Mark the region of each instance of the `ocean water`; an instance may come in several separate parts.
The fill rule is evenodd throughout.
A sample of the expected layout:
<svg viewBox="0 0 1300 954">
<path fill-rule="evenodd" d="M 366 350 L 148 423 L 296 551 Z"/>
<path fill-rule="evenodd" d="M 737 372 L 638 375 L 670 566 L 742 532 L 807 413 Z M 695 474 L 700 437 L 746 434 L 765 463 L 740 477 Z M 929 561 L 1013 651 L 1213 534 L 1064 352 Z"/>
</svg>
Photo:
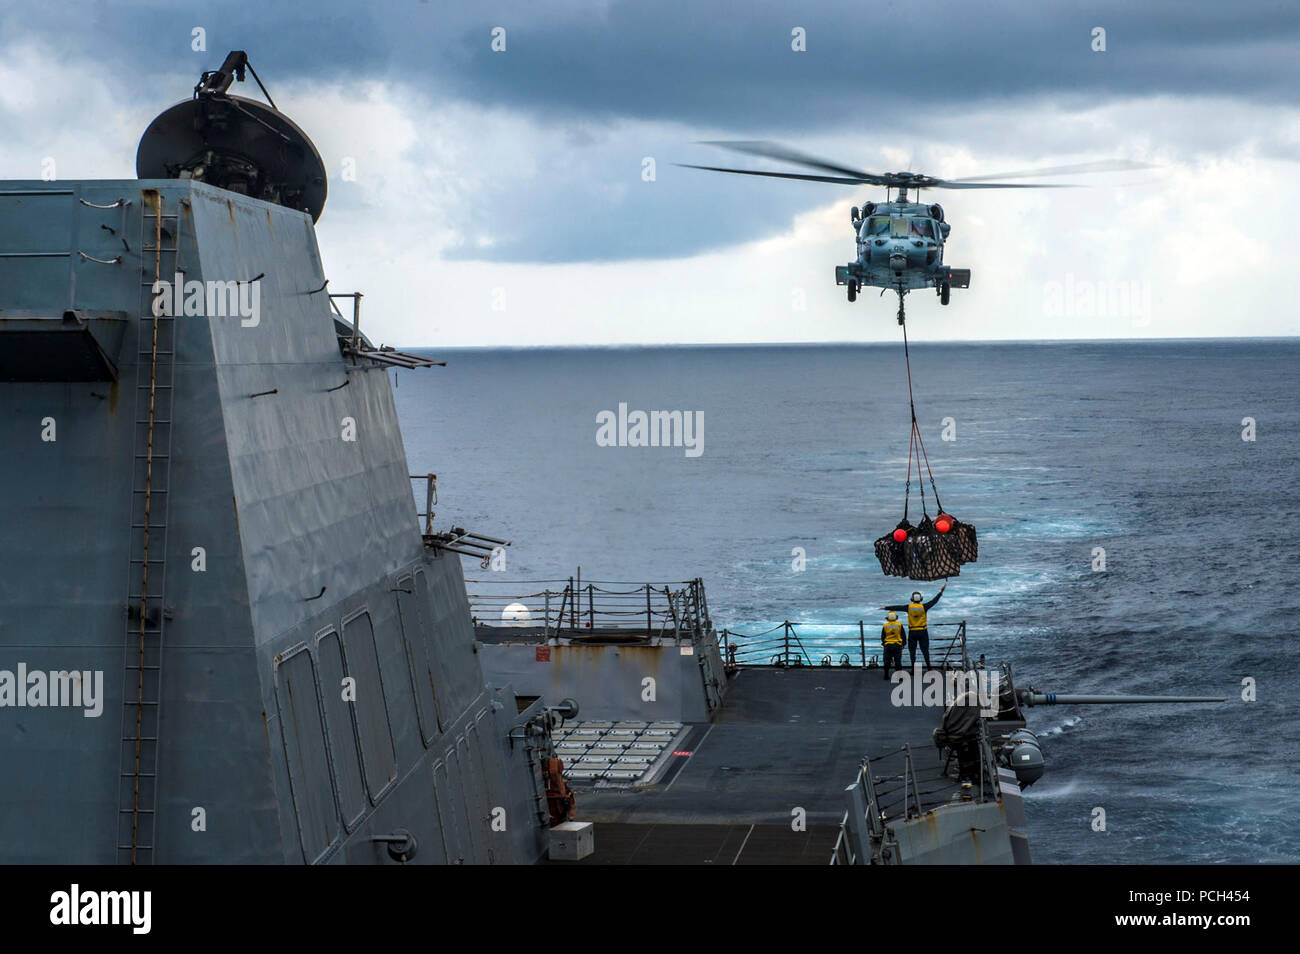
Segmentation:
<svg viewBox="0 0 1300 954">
<path fill-rule="evenodd" d="M 1026 792 L 1032 850 L 1038 862 L 1275 862 L 1300 860 L 1300 729 L 1297 725 L 1300 653 L 1300 340 L 912 345 L 917 414 L 945 508 L 980 530 L 980 558 L 952 580 L 932 619 L 968 622 L 971 653 L 1012 661 L 1019 685 L 1060 692 L 1224 695 L 1229 702 L 1213 706 L 1036 708 L 1028 717 L 1044 743 L 1048 772 Z M 860 618 L 878 633 L 880 604 L 905 601 L 914 584 L 882 575 L 870 545 L 901 518 L 910 428 L 902 345 L 449 351 L 447 368 L 397 373 L 397 404 L 412 471 L 438 473 L 438 526 L 454 524 L 511 540 L 506 579 L 568 578 L 676 581 L 702 576 L 716 625 L 755 633 L 787 620 L 811 624 L 803 632 L 848 633 Z M 681 447 L 600 447 L 596 440 L 598 412 L 628 409 L 703 412 L 703 453 L 690 458 Z M 1105 548 L 1106 570 L 1092 570 L 1095 547 Z M 942 440 L 943 418 L 955 421 L 955 440 Z M 1242 440 L 1246 417 L 1255 421 L 1255 441 Z M 1243 701 L 1243 680 L 1253 680 L 1256 701 Z M 793 569 L 795 547 L 807 553 L 803 572 Z M 1094 831 L 1095 808 L 1105 811 L 1105 831 Z M 487 575 L 467 559 L 466 576 Z"/>
</svg>

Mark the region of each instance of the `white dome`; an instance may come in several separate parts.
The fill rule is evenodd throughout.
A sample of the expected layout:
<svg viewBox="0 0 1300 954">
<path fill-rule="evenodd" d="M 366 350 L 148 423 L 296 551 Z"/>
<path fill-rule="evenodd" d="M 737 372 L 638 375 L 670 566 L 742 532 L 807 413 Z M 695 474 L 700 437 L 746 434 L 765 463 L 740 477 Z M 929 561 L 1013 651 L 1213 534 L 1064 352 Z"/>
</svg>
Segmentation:
<svg viewBox="0 0 1300 954">
<path fill-rule="evenodd" d="M 521 603 L 511 603 L 504 608 L 501 615 L 502 622 L 508 625 L 513 625 L 520 626 L 527 625 L 531 620 L 531 614 L 527 606 Z"/>
</svg>

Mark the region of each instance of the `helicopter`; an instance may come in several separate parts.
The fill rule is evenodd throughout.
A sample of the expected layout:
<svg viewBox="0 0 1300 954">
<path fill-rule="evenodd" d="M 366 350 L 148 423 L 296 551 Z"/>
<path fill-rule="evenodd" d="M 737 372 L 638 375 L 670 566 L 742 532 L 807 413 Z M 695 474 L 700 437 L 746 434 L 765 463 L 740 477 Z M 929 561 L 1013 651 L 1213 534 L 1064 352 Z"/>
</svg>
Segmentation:
<svg viewBox="0 0 1300 954">
<path fill-rule="evenodd" d="M 951 288 L 969 288 L 971 269 L 954 268 L 944 263 L 944 247 L 951 230 L 941 205 L 920 203 L 921 189 L 987 189 L 1072 188 L 1070 184 L 1010 183 L 996 180 L 1067 174 L 1120 171 L 1149 168 L 1149 164 L 1125 160 L 1111 160 L 954 179 L 943 179 L 913 172 L 871 173 L 824 160 L 772 142 L 754 141 L 712 141 L 701 143 L 818 170 L 821 174 L 750 170 L 680 163 L 682 167 L 746 175 L 852 185 L 885 186 L 886 192 L 884 203 L 869 202 L 851 208 L 851 221 L 856 235 L 857 259 L 835 268 L 836 285 L 846 286 L 848 302 L 854 302 L 862 288 L 871 287 L 898 292 L 898 324 L 905 324 L 904 297 L 911 290 L 933 287 L 942 305 L 949 305 Z"/>
</svg>

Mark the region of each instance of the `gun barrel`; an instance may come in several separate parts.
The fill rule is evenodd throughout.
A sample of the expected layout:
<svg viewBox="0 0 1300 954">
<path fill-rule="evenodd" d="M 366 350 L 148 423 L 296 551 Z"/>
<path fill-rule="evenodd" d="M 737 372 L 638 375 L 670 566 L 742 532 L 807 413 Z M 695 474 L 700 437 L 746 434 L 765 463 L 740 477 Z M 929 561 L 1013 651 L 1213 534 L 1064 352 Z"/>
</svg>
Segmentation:
<svg viewBox="0 0 1300 954">
<path fill-rule="evenodd" d="M 1225 702 L 1226 698 L 1189 696 L 1121 695 L 1081 695 L 1049 693 L 1023 692 L 1020 700 L 1031 707 L 1036 705 L 1111 704 L 1184 703 L 1204 703 Z"/>
</svg>

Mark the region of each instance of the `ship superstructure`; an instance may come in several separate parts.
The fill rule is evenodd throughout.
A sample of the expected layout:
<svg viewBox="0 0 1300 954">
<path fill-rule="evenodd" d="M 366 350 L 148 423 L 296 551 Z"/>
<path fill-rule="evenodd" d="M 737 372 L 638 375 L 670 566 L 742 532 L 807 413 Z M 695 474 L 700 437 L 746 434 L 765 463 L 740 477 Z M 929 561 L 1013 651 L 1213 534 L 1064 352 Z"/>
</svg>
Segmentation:
<svg viewBox="0 0 1300 954">
<path fill-rule="evenodd" d="M 541 850 L 538 753 L 510 742 L 510 731 L 538 714 L 519 710 L 512 691 L 487 691 L 477 658 L 458 555 L 426 544 L 421 533 L 386 369 L 433 363 L 375 346 L 333 308 L 313 224 L 325 197 L 314 149 L 278 111 L 224 93 L 244 63 L 233 53 L 220 77 L 206 73 L 194 98 L 161 115 L 141 144 L 141 162 L 168 179 L 0 182 L 0 388 L 5 455 L 0 531 L 0 757 L 11 780 L 0 797 L 0 861 L 108 863 L 532 861 Z"/>
</svg>

